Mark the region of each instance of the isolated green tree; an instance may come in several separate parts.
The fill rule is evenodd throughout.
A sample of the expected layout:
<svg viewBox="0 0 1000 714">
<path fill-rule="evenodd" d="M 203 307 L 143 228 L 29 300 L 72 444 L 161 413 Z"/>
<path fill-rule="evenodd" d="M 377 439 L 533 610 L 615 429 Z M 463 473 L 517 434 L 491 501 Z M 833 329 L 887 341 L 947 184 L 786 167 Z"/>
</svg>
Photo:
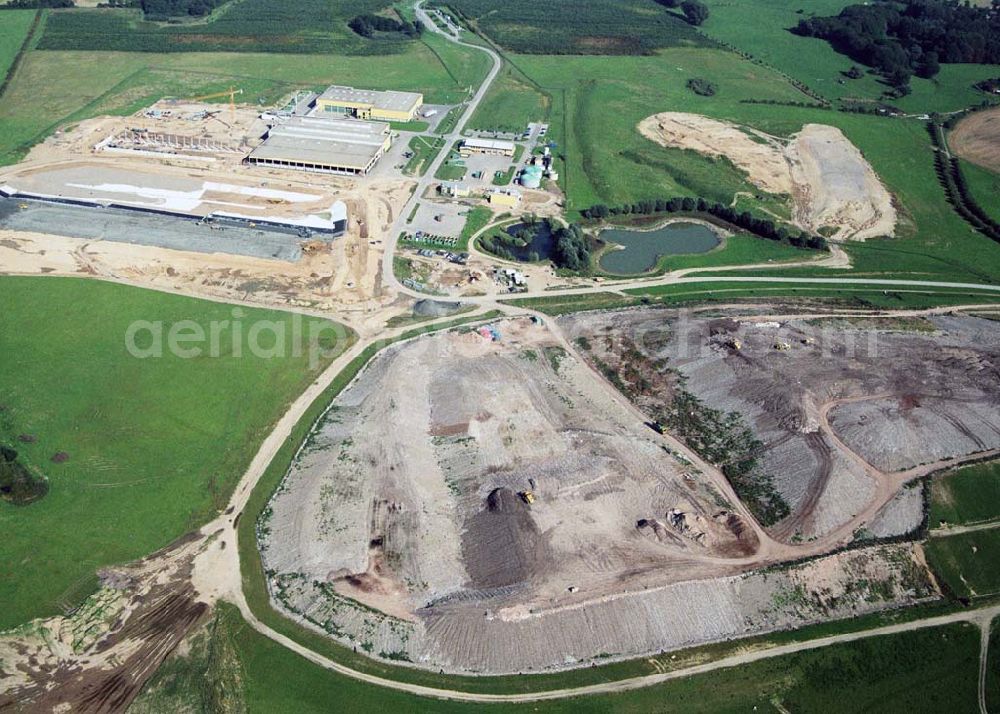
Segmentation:
<svg viewBox="0 0 1000 714">
<path fill-rule="evenodd" d="M 686 19 L 691 25 L 698 26 L 702 24 L 709 17 L 709 11 L 707 6 L 697 0 L 685 0 L 681 5 L 681 9 Z"/>
</svg>

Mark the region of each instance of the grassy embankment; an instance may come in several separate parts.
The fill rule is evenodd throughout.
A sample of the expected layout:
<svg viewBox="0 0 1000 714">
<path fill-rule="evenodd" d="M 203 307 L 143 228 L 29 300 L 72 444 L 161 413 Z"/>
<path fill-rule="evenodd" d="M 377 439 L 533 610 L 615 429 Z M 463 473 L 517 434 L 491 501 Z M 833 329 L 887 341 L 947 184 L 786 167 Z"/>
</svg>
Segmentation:
<svg viewBox="0 0 1000 714">
<path fill-rule="evenodd" d="M 229 494 L 272 425 L 333 356 L 323 356 L 315 367 L 309 366 L 309 344 L 333 346 L 335 335 L 329 330 L 318 339 L 309 338 L 309 324 L 340 328 L 340 350 L 353 333 L 325 320 L 306 318 L 301 339 L 293 337 L 291 313 L 242 308 L 243 337 L 235 341 L 230 326 L 221 330 L 219 356 L 185 359 L 171 354 L 143 359 L 131 356 L 125 346 L 126 331 L 136 320 L 163 321 L 165 331 L 187 319 L 207 330 L 211 321 L 235 321 L 233 306 L 82 279 L 0 277 L 0 304 L 4 305 L 0 334 L 0 441 L 14 447 L 27 465 L 49 477 L 50 489 L 43 499 L 21 508 L 0 501 L 0 559 L 5 565 L 0 584 L 0 628 L 11 627 L 34 617 L 53 614 L 90 593 L 96 568 L 144 556 L 210 519 L 228 500 Z M 249 351 L 249 327 L 267 319 L 285 331 L 289 351 L 272 358 L 256 357 Z M 273 333 L 262 332 L 260 345 L 273 345 Z M 140 332 L 138 344 L 145 347 L 153 338 Z M 297 355 L 290 352 L 293 339 L 304 349 Z"/>
<path fill-rule="evenodd" d="M 489 59 L 480 52 L 457 46 L 430 34 L 420 42 L 408 44 L 402 53 L 368 57 L 313 54 L 278 54 L 235 52 L 149 53 L 139 52 L 29 51 L 0 104 L 0 120 L 5 130 L 0 135 L 0 164 L 16 163 L 28 149 L 58 128 L 101 114 L 128 115 L 164 96 L 188 97 L 204 95 L 234 86 L 244 90 L 240 100 L 252 105 L 273 103 L 297 88 L 319 88 L 335 83 L 379 89 L 393 89 L 422 92 L 429 103 L 457 103 L 466 99 L 468 87 L 477 85 L 486 72 Z"/>
<path fill-rule="evenodd" d="M 249 712 L 292 710 L 299 712 L 355 711 L 500 712 L 737 712 L 754 710 L 764 712 L 801 711 L 848 712 L 871 710 L 906 713 L 976 712 L 976 684 L 978 672 L 978 630 L 965 624 L 876 638 L 770 659 L 620 694 L 521 704 L 480 705 L 433 700 L 365 684 L 328 671 L 296 655 L 249 628 L 232 606 L 222 606 L 214 622 L 195 639 L 189 655 L 172 658 L 153 678 L 138 701 L 136 711 L 189 710 L 199 712 L 217 711 L 221 702 L 241 702 Z"/>
<path fill-rule="evenodd" d="M 921 289 L 880 291 L 860 285 L 854 287 L 831 285 L 810 286 L 799 283 L 760 283 L 718 282 L 708 283 L 685 282 L 668 285 L 624 290 L 626 297 L 610 292 L 601 292 L 582 295 L 560 295 L 558 290 L 553 290 L 551 296 L 515 299 L 510 303 L 538 310 L 551 315 L 565 314 L 577 311 L 659 305 L 673 307 L 694 303 L 719 302 L 760 299 L 835 300 L 851 307 L 893 309 L 918 309 L 938 306 L 977 303 L 1000 303 L 1000 295 L 992 293 L 943 289 L 927 290 Z"/>
</svg>

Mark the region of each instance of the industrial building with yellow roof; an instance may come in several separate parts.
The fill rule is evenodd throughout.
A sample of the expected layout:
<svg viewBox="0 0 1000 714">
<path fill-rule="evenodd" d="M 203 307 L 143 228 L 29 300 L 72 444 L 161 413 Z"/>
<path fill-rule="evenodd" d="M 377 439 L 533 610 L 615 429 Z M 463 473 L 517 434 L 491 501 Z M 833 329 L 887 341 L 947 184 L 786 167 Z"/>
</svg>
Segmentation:
<svg viewBox="0 0 1000 714">
<path fill-rule="evenodd" d="M 334 85 L 330 87 L 316 99 L 316 108 L 326 114 L 333 114 L 367 120 L 394 122 L 406 122 L 414 120 L 423 104 L 423 95 L 419 93 L 394 91 L 363 90 L 345 86 Z"/>
</svg>

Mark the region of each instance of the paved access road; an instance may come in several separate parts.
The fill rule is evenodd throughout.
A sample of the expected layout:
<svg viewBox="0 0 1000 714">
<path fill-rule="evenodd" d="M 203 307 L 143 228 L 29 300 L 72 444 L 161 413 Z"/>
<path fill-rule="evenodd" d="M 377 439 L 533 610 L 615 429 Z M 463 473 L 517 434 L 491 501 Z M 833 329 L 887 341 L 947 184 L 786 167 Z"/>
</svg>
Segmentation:
<svg viewBox="0 0 1000 714">
<path fill-rule="evenodd" d="M 443 136 L 445 145 L 418 180 L 414 191 L 410 199 L 400 210 L 394 223 L 385 239 L 385 251 L 383 255 L 382 272 L 385 281 L 392 287 L 402 293 L 420 298 L 427 298 L 426 294 L 411 290 L 402 285 L 394 274 L 393 261 L 400 233 L 404 230 L 407 218 L 415 206 L 421 204 L 425 193 L 435 181 L 434 176 L 447 157 L 454 142 L 462 137 L 462 133 L 466 125 L 473 115 L 502 67 L 502 58 L 493 50 L 484 46 L 461 41 L 456 35 L 442 31 L 429 16 L 422 6 L 424 0 L 419 0 L 414 6 L 417 18 L 424 26 L 426 31 L 434 32 L 454 43 L 486 53 L 490 57 L 492 64 L 486 77 L 466 106 L 464 111 L 451 132 Z"/>
</svg>

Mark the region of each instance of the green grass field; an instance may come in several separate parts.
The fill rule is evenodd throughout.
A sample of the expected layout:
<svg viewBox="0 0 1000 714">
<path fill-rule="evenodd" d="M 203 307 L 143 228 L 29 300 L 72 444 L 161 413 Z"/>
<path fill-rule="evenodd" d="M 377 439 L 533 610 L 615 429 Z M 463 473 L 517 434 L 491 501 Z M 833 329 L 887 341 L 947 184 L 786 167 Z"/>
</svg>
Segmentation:
<svg viewBox="0 0 1000 714">
<path fill-rule="evenodd" d="M 458 250 L 465 251 L 468 249 L 468 241 L 491 221 L 493 216 L 492 212 L 488 207 L 482 206 L 478 206 L 471 209 L 468 213 L 465 223 L 461 232 Z"/>
<path fill-rule="evenodd" d="M 699 195 L 729 204 L 737 191 L 759 193 L 730 163 L 683 151 L 666 150 L 641 136 L 635 128 L 642 119 L 661 111 L 673 110 L 738 117 L 745 106 L 739 100 L 753 97 L 796 102 L 804 97 L 776 73 L 749 63 L 727 51 L 696 48 L 662 50 L 657 57 L 581 57 L 517 56 L 516 65 L 552 98 L 549 138 L 557 143 L 556 154 L 561 171 L 560 183 L 567 195 L 567 206 L 571 213 L 601 202 L 611 205 L 647 198 L 681 195 Z M 685 87 L 688 78 L 702 76 L 718 84 L 718 95 L 710 98 L 697 96 Z M 776 198 L 763 204 L 770 209 L 787 214 L 784 200 Z M 784 107 L 768 107 L 774 115 L 782 113 Z"/>
<path fill-rule="evenodd" d="M 249 712 L 291 711 L 304 712 L 354 711 L 459 712 L 471 711 L 560 713 L 565 712 L 775 712 L 802 711 L 845 712 L 872 711 L 906 713 L 975 712 L 978 665 L 978 630 L 965 624 L 870 639 L 767 660 L 619 694 L 521 704 L 478 705 L 427 699 L 365 684 L 328 671 L 299 657 L 251 629 L 232 606 L 222 605 L 211 624 L 195 638 L 189 655 L 173 657 L 151 680 L 137 702 L 134 711 L 218 711 L 220 702 L 243 704 Z"/>
<path fill-rule="evenodd" d="M 9 10 L 3 12 L 0 28 L 0 85 L 7 76 L 12 64 L 25 41 L 34 18 L 36 11 L 32 10 Z"/>
<path fill-rule="evenodd" d="M 403 51 L 412 40 L 400 33 L 379 33 L 373 38 L 364 38 L 350 30 L 347 23 L 354 15 L 378 12 L 392 3 L 385 0 L 286 0 L 277 4 L 271 0 L 240 0 L 222 6 L 207 19 L 196 23 L 167 23 L 146 21 L 139 9 L 77 9 L 52 11 L 38 47 L 51 50 L 137 51 L 160 52 L 214 51 L 263 51 L 289 53 L 384 54 Z"/>
<path fill-rule="evenodd" d="M 837 15 L 846 5 L 857 4 L 855 0 L 812 0 L 807 4 L 790 3 L 785 0 L 705 0 L 711 14 L 701 29 L 709 36 L 747 53 L 794 78 L 828 99 L 849 99 L 878 100 L 887 87 L 875 76 L 867 73 L 858 80 L 847 79 L 843 74 L 855 63 L 848 57 L 837 53 L 824 40 L 799 37 L 787 31 L 805 17 Z M 971 87 L 976 82 L 996 74 L 996 68 L 985 65 L 942 65 L 940 74 L 932 81 L 914 77 L 911 81 L 912 94 L 894 103 L 906 112 L 953 111 L 981 101 L 984 95 Z"/>
<path fill-rule="evenodd" d="M 0 121 L 5 129 L 0 135 L 0 165 L 17 162 L 29 148 L 63 125 L 102 114 L 130 114 L 164 96 L 194 97 L 235 86 L 244 90 L 241 102 L 269 106 L 297 88 L 321 88 L 334 83 L 378 89 L 393 89 L 422 92 L 429 103 L 455 103 L 466 99 L 468 87 L 477 84 L 486 73 L 488 60 L 483 54 L 430 35 L 421 42 L 408 45 L 405 53 L 384 56 L 356 57 L 325 55 L 242 53 L 182 53 L 170 54 L 72 51 L 30 51 L 0 104 Z"/>
<path fill-rule="evenodd" d="M 981 531 L 930 538 L 925 547 L 928 563 L 938 577 L 956 595 L 962 597 L 984 597 L 1000 592 L 1000 529 L 990 529 Z"/>
<path fill-rule="evenodd" d="M 439 166 L 434 174 L 434 178 L 444 181 L 460 181 L 465 177 L 466 171 L 465 161 L 461 157 L 457 149 L 459 142 L 456 141 L 448 150 L 448 154 L 445 159 Z"/>
<path fill-rule="evenodd" d="M 1000 462 L 994 461 L 986 463 L 971 465 L 948 473 L 933 480 L 931 486 L 931 503 L 929 520 L 932 527 L 942 522 L 954 525 L 980 522 L 1000 518 Z"/>
<path fill-rule="evenodd" d="M 517 52 L 548 54 L 634 55 L 648 53 L 660 47 L 704 45 L 711 42 L 682 19 L 679 11 L 672 12 L 653 0 L 551 0 L 543 4 L 530 0 L 511 0 L 498 4 L 492 0 L 449 0 L 448 5 L 471 25 L 505 48 Z"/>
<path fill-rule="evenodd" d="M 163 321 L 166 327 L 187 319 L 206 327 L 211 321 L 234 320 L 232 306 L 82 279 L 0 277 L 0 302 L 5 308 L 0 328 L 0 440 L 17 449 L 25 463 L 50 477 L 50 492 L 41 500 L 22 508 L 0 502 L 0 559 L 5 564 L 0 586 L 0 629 L 58 611 L 61 602 L 84 594 L 96 568 L 144 556 L 208 520 L 222 506 L 272 424 L 332 357 L 327 355 L 311 368 L 309 351 L 266 359 L 249 353 L 248 332 L 254 320 L 270 320 L 282 325 L 291 343 L 292 316 L 288 313 L 243 308 L 243 338 L 235 352 L 231 330 L 222 332 L 220 356 L 186 359 L 168 354 L 161 358 L 137 359 L 125 350 L 125 336 L 129 325 L 138 320 Z M 300 344 L 333 344 L 333 323 L 308 319 Z M 309 339 L 309 323 L 331 327 L 320 341 Z M 52 462 L 57 452 L 69 454 L 65 463 Z M 270 344 L 265 331 L 260 344 Z M 354 337 L 339 327 L 345 339 Z"/>
<path fill-rule="evenodd" d="M 408 143 L 409 150 L 413 152 L 413 156 L 408 160 L 403 170 L 407 174 L 413 176 L 423 176 L 444 145 L 444 141 L 439 138 L 420 136 L 413 136 Z"/>
<path fill-rule="evenodd" d="M 848 245 L 856 274 L 945 278 L 971 282 L 994 282 L 1000 274 L 1000 245 L 971 230 L 947 202 L 934 170 L 933 153 L 923 120 L 900 119 L 800 107 L 740 103 L 748 98 L 791 102 L 811 101 L 777 72 L 745 60 L 730 51 L 696 48 L 671 48 L 653 57 L 510 56 L 517 68 L 552 99 L 549 137 L 558 144 L 555 152 L 569 215 L 597 203 L 613 205 L 651 198 L 690 195 L 730 204 L 737 192 L 759 193 L 733 165 L 689 152 L 664 149 L 640 136 L 635 126 L 647 116 L 664 110 L 687 111 L 744 124 L 785 137 L 800 130 L 805 123 L 831 124 L 841 129 L 862 151 L 897 199 L 900 218 L 895 239 Z M 763 201 L 739 202 L 740 206 L 788 216 L 787 197 L 765 196 Z M 700 97 L 686 88 L 688 77 L 704 77 L 719 86 L 715 97 Z M 499 101 L 512 90 L 501 81 L 487 96 L 487 101 Z M 819 269 L 804 268 L 790 274 L 809 275 Z"/>
<path fill-rule="evenodd" d="M 469 128 L 492 131 L 514 132 L 521 133 L 528 123 L 533 121 L 544 122 L 548 120 L 551 107 L 551 98 L 542 92 L 510 65 L 506 64 L 469 122 Z"/>
</svg>

